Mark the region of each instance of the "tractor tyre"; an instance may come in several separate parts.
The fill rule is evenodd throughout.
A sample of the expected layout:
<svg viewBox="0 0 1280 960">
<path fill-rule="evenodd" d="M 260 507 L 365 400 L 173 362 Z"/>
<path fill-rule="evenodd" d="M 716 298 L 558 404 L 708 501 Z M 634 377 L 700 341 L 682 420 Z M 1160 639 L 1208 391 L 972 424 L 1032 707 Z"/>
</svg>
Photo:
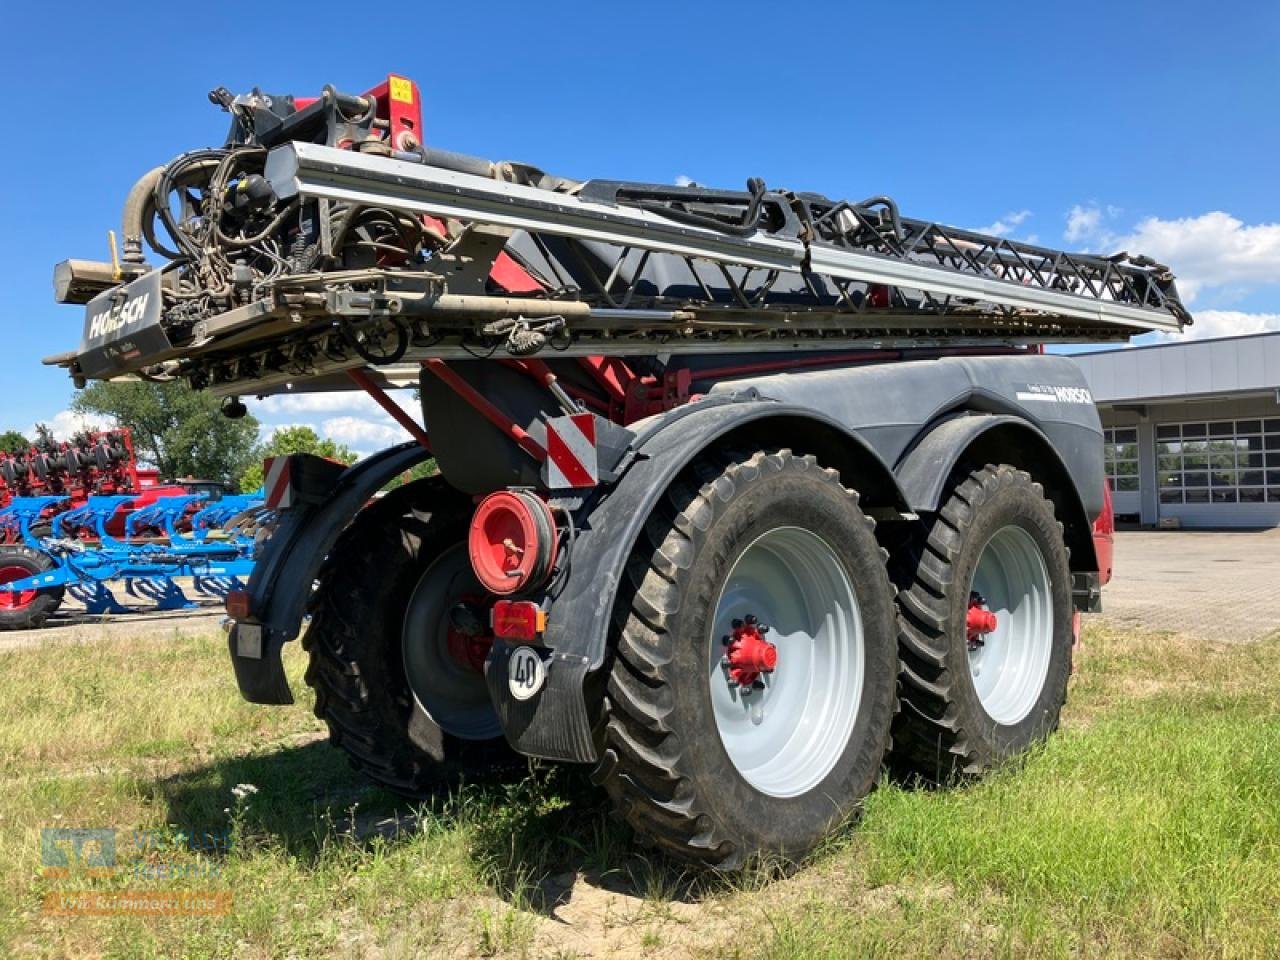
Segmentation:
<svg viewBox="0 0 1280 960">
<path fill-rule="evenodd" d="M 64 587 L 14 592 L 0 591 L 0 630 L 17 630 L 38 628 L 59 608 L 64 598 Z M 14 582 L 53 569 L 57 564 L 46 554 L 19 544 L 0 545 L 0 583 Z"/>
<path fill-rule="evenodd" d="M 1066 698 L 1073 646 L 1071 579 L 1062 528 L 1040 486 L 1025 472 L 1008 465 L 987 465 L 968 474 L 955 485 L 918 549 L 904 589 L 899 593 L 900 711 L 895 722 L 893 764 L 901 773 L 942 784 L 982 771 L 1025 750 L 1055 730 Z"/>
<path fill-rule="evenodd" d="M 751 860 L 796 861 L 854 814 L 878 778 L 889 741 L 896 667 L 893 592 L 871 522 L 836 472 L 785 449 L 767 452 L 706 454 L 670 486 L 644 526 L 615 605 L 612 659 L 605 692 L 602 757 L 594 775 L 639 839 L 701 866 L 729 871 Z"/>
<path fill-rule="evenodd" d="M 479 605 L 485 599 L 470 569 L 465 540 L 472 504 L 436 476 L 399 487 L 359 514 L 335 544 L 319 574 L 311 608 L 312 619 L 302 642 L 311 659 L 304 679 L 315 690 L 315 714 L 327 723 L 331 743 L 347 753 L 353 766 L 378 783 L 408 798 L 423 798 L 439 785 L 464 776 L 489 773 L 513 762 L 484 684 L 482 666 L 487 643 Z"/>
</svg>

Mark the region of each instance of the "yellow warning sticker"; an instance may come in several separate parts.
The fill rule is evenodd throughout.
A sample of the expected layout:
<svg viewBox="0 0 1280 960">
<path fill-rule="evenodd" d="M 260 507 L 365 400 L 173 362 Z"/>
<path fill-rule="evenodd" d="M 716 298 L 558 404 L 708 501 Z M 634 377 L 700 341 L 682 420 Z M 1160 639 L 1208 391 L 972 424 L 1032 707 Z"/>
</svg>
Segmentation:
<svg viewBox="0 0 1280 960">
<path fill-rule="evenodd" d="M 413 86 L 410 80 L 400 77 L 390 76 L 390 98 L 394 101 L 407 104 L 413 104 L 414 100 L 413 93 Z"/>
</svg>

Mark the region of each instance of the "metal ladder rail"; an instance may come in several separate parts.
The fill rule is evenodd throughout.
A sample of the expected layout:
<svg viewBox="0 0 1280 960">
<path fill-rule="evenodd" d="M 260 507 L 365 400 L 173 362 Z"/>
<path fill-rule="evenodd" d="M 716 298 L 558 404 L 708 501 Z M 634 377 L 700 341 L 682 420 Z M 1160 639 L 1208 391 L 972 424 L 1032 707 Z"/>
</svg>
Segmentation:
<svg viewBox="0 0 1280 960">
<path fill-rule="evenodd" d="M 294 142 L 271 151 L 266 172 L 278 194 L 387 207 L 611 245 L 704 260 L 749 274 L 753 269 L 769 273 L 810 273 L 834 283 L 860 283 L 922 292 L 921 305 L 933 313 L 967 309 L 986 302 L 1001 310 L 1027 311 L 1136 329 L 1179 329 L 1187 317 L 1163 268 L 1043 250 L 917 221 L 903 222 L 904 237 L 878 252 L 857 239 L 867 233 L 869 213 L 854 214 L 837 231 L 820 202 L 808 201 L 831 242 L 804 242 L 797 237 L 759 231 L 743 236 L 681 223 L 646 207 L 620 206 L 406 161 Z"/>
</svg>

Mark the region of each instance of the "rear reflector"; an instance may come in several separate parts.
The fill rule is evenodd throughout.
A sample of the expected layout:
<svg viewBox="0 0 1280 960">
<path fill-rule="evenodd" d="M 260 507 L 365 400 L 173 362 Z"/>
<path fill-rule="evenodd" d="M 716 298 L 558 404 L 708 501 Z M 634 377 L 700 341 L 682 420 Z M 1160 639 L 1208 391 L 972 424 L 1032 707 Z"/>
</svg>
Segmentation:
<svg viewBox="0 0 1280 960">
<path fill-rule="evenodd" d="M 1103 509 L 1093 524 L 1092 536 L 1101 584 L 1106 585 L 1112 579 L 1113 571 L 1115 522 L 1113 502 L 1109 479 L 1103 485 Z"/>
<path fill-rule="evenodd" d="M 269 458 L 264 461 L 264 495 L 267 508 L 273 510 L 285 510 L 296 506 L 320 504 L 327 500 L 339 479 L 348 468 L 341 462 L 309 454 L 291 454 Z"/>
<path fill-rule="evenodd" d="M 594 487 L 599 481 L 598 454 L 596 444 L 595 415 L 588 413 L 579 413 L 567 416 L 548 419 L 546 423 L 546 483 L 551 490 Z"/>
<path fill-rule="evenodd" d="M 534 641 L 545 630 L 547 615 L 536 603 L 529 601 L 516 601 L 500 600 L 495 603 L 492 609 L 492 628 L 495 636 L 503 639 L 523 641 Z"/>
<path fill-rule="evenodd" d="M 231 590 L 226 593 L 225 607 L 229 617 L 237 621 L 247 620 L 251 617 L 250 598 L 248 591 L 240 590 Z"/>
</svg>

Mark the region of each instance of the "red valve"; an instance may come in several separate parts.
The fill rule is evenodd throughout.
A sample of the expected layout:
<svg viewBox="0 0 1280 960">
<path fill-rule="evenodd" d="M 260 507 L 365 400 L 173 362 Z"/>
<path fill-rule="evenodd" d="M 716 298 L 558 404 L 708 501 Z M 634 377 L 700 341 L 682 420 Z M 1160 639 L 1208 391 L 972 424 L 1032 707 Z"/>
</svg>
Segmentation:
<svg viewBox="0 0 1280 960">
<path fill-rule="evenodd" d="M 996 615 L 985 607 L 986 602 L 979 593 L 971 592 L 966 618 L 967 639 L 970 649 L 975 649 L 983 645 L 983 637 L 997 630 L 998 623 Z"/>
<path fill-rule="evenodd" d="M 732 622 L 733 632 L 722 641 L 728 648 L 726 658 L 730 679 L 742 687 L 751 687 L 758 681 L 761 674 L 773 672 L 777 665 L 778 657 L 777 647 L 764 638 L 770 629 L 767 625 L 759 624 L 755 616 L 749 615 L 743 619 L 736 619 Z"/>
</svg>

